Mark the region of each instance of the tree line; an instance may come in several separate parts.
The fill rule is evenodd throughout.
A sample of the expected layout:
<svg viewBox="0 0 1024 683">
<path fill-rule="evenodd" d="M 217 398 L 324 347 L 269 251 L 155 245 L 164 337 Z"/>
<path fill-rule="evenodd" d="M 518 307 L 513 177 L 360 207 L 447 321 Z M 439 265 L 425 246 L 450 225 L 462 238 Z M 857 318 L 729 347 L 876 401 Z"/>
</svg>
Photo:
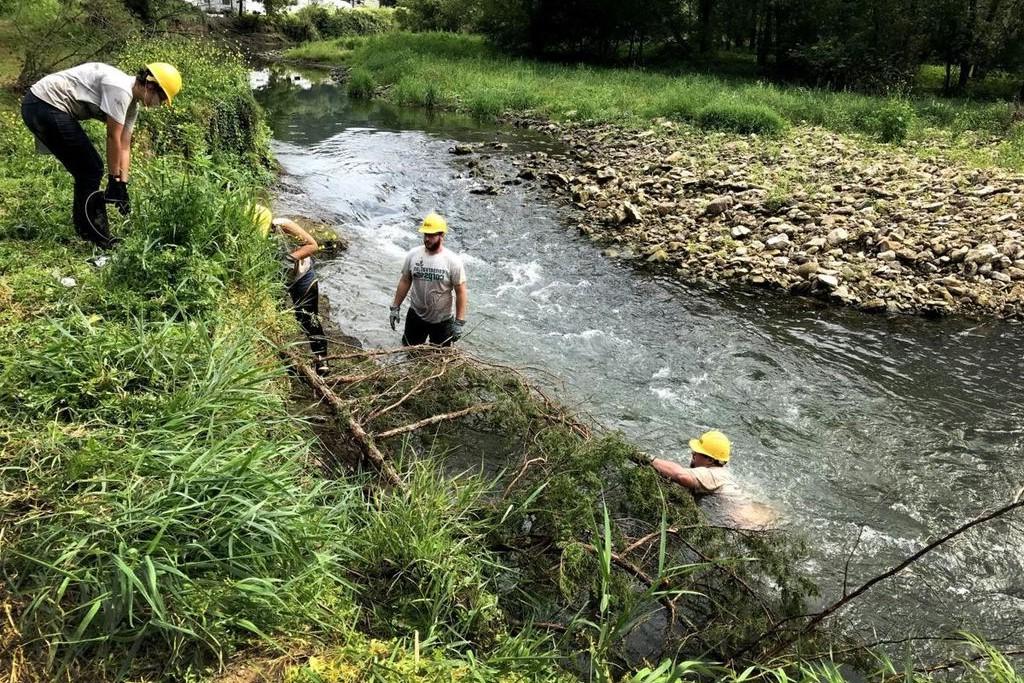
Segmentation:
<svg viewBox="0 0 1024 683">
<path fill-rule="evenodd" d="M 487 34 L 505 48 L 532 55 L 595 61 L 626 60 L 642 63 L 658 59 L 708 59 L 723 51 L 747 53 L 764 73 L 821 87 L 891 93 L 907 92 L 923 63 L 944 66 L 943 92 L 948 95 L 961 94 L 994 71 L 1024 72 L 1024 0 L 415 0 L 383 0 L 405 12 L 410 27 L 422 30 L 477 31 Z M 1024 98 L 1024 79 L 1022 75 L 1017 97 Z"/>
</svg>

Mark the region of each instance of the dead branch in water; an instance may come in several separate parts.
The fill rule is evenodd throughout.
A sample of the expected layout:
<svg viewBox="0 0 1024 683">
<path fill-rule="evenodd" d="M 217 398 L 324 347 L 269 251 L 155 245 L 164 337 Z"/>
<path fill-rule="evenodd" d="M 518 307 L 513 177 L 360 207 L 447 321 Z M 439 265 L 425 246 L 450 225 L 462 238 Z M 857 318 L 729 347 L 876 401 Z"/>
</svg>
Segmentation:
<svg viewBox="0 0 1024 683">
<path fill-rule="evenodd" d="M 974 527 L 1005 515 L 1024 506 L 1024 502 L 1018 493 L 1013 502 L 994 511 L 976 518 L 958 527 L 925 546 L 894 567 L 870 579 L 823 610 L 817 613 L 805 624 L 778 643 L 764 658 L 770 659 L 778 654 L 829 616 L 836 612 L 880 582 L 895 575 L 927 554 Z M 785 620 L 776 623 L 759 638 L 732 657 L 737 658 L 748 652 L 770 635 L 776 632 Z"/>
<path fill-rule="evenodd" d="M 405 484 L 394 468 L 376 446 L 372 439 L 346 408 L 345 404 L 333 391 L 320 376 L 293 351 L 285 348 L 281 352 L 307 383 L 332 406 L 339 421 L 344 423 L 359 445 L 365 456 L 391 485 L 404 490 Z"/>
<path fill-rule="evenodd" d="M 433 374 L 421 380 L 407 392 L 397 401 L 385 407 L 371 413 L 366 417 L 367 421 L 377 418 L 387 413 L 403 404 L 404 402 L 417 393 L 428 383 L 443 376 L 447 370 L 450 361 L 446 359 L 442 361 L 440 370 Z"/>
</svg>

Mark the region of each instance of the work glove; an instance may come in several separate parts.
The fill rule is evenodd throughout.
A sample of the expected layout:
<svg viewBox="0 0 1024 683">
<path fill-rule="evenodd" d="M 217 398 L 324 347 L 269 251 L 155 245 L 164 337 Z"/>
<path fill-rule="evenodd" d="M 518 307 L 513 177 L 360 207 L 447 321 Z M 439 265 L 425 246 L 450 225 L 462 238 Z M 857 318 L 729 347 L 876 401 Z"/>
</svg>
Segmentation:
<svg viewBox="0 0 1024 683">
<path fill-rule="evenodd" d="M 400 306 L 390 306 L 390 312 L 389 319 L 390 325 L 392 330 L 396 330 L 396 326 L 400 319 Z"/>
<path fill-rule="evenodd" d="M 464 320 L 455 319 L 451 325 L 450 336 L 453 342 L 459 341 L 463 335 L 466 321 Z"/>
<path fill-rule="evenodd" d="M 118 179 L 111 175 L 108 178 L 107 187 L 104 193 L 104 198 L 107 202 L 115 205 L 123 216 L 127 216 L 130 212 L 130 204 L 127 186 L 127 182 Z"/>
</svg>

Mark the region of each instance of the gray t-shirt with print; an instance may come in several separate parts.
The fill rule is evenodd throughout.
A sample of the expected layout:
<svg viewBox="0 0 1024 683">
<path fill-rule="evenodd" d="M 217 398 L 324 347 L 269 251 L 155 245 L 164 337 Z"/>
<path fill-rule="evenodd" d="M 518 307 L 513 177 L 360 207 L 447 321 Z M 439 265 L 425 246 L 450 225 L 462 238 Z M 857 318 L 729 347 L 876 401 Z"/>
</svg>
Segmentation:
<svg viewBox="0 0 1024 683">
<path fill-rule="evenodd" d="M 429 323 L 438 323 L 452 317 L 455 287 L 466 282 L 465 268 L 461 258 L 457 253 L 442 247 L 439 253 L 429 254 L 422 245 L 409 250 L 403 264 L 402 273 L 413 278 L 409 294 L 410 306 L 420 318 Z"/>
<path fill-rule="evenodd" d="M 138 102 L 133 100 L 132 91 L 136 78 L 110 65 L 96 62 L 90 62 L 48 75 L 35 83 L 29 90 L 38 98 L 78 120 L 93 119 L 104 121 L 109 117 L 129 130 L 133 128 L 138 112 Z"/>
</svg>

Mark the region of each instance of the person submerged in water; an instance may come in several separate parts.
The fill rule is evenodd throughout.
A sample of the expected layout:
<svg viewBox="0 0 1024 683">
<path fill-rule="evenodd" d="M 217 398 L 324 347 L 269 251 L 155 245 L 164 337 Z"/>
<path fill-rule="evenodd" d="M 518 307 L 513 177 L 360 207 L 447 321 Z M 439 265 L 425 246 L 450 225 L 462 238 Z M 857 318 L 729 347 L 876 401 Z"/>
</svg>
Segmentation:
<svg viewBox="0 0 1024 683">
<path fill-rule="evenodd" d="M 699 497 L 712 496 L 723 516 L 738 526 L 746 528 L 764 528 L 774 525 L 778 516 L 769 506 L 753 502 L 744 494 L 733 478 L 732 473 L 727 467 L 731 457 L 731 442 L 722 431 L 711 430 L 694 439 L 689 440 L 691 459 L 689 468 L 667 459 L 652 457 L 649 463 L 661 476 L 686 488 Z"/>
</svg>

